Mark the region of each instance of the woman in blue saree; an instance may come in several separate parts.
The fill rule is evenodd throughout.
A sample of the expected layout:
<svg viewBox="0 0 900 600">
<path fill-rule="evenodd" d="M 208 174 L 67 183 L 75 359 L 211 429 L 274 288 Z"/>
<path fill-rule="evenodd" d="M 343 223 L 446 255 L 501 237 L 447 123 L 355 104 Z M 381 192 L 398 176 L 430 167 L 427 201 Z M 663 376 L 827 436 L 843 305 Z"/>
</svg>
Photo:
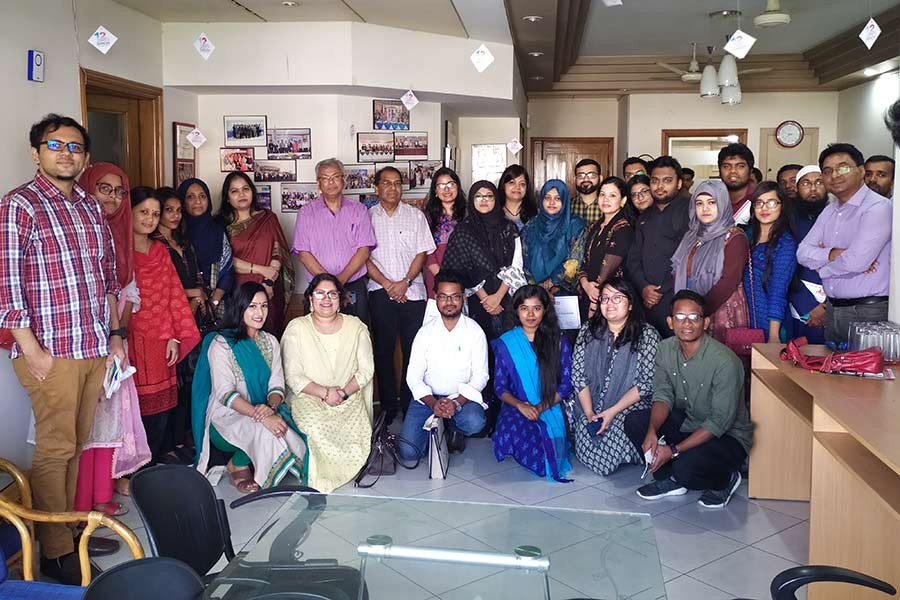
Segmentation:
<svg viewBox="0 0 900 600">
<path fill-rule="evenodd" d="M 277 485 L 289 472 L 300 478 L 305 471 L 303 462 L 306 455 L 306 443 L 292 421 L 289 408 L 285 405 L 284 376 L 278 339 L 262 330 L 268 314 L 268 295 L 261 284 L 246 281 L 235 292 L 227 305 L 226 320 L 228 328 L 208 334 L 204 339 L 192 386 L 192 426 L 198 452 L 197 467 L 203 474 L 207 471 L 211 445 L 232 455 L 226 467 L 233 484 L 242 494 Z"/>
<path fill-rule="evenodd" d="M 565 477 L 571 469 L 569 458 L 570 453 L 561 401 L 572 393 L 571 373 L 572 357 L 571 345 L 560 331 L 550 295 L 544 288 L 536 285 L 525 285 L 518 290 L 512 299 L 512 313 L 517 326 L 493 342 L 495 359 L 494 392 L 503 401 L 493 438 L 494 455 L 500 462 L 510 455 L 520 464 L 537 475 L 557 482 L 570 482 Z"/>
</svg>

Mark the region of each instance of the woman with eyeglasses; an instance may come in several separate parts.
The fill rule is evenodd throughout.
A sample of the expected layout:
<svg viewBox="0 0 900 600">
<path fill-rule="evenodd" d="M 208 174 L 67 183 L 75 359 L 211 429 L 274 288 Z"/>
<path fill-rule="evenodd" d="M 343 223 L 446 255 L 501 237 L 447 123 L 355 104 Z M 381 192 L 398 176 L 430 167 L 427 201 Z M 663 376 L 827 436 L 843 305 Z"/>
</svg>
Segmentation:
<svg viewBox="0 0 900 600">
<path fill-rule="evenodd" d="M 263 285 L 269 295 L 270 306 L 265 330 L 275 335 L 282 335 L 285 314 L 293 292 L 294 266 L 290 250 L 277 216 L 270 210 L 260 206 L 256 185 L 245 172 L 230 172 L 225 178 L 222 189 L 222 203 L 217 217 L 225 227 L 234 253 L 235 284 L 240 285 L 247 281 L 254 281 Z"/>
<path fill-rule="evenodd" d="M 604 284 L 599 299 L 599 309 L 580 330 L 573 353 L 572 379 L 577 395 L 565 398 L 567 415 L 573 435 L 576 456 L 585 465 L 600 475 L 609 475 L 623 464 L 640 464 L 643 459 L 625 434 L 625 416 L 635 410 L 650 409 L 653 398 L 653 382 L 656 353 L 660 338 L 655 328 L 644 320 L 641 300 L 632 285 L 624 279 L 614 278 Z"/>
<path fill-rule="evenodd" d="M 749 306 L 750 327 L 761 329 L 765 332 L 766 340 L 776 343 L 787 340 L 781 335 L 782 327 L 790 318 L 788 307 L 788 290 L 797 266 L 796 254 L 797 243 L 790 230 L 791 222 L 791 207 L 781 187 L 774 181 L 763 181 L 755 190 L 751 199 L 752 209 L 750 224 L 750 261 L 743 273 L 743 287 Z"/>
<path fill-rule="evenodd" d="M 538 204 L 535 198 L 533 185 L 530 176 L 525 168 L 518 164 L 509 165 L 503 172 L 498 183 L 498 198 L 499 204 L 506 219 L 513 223 L 519 231 L 538 213 Z"/>
<path fill-rule="evenodd" d="M 501 336 L 492 344 L 495 358 L 494 392 L 502 404 L 492 439 L 495 458 L 501 462 L 509 456 L 536 475 L 551 481 L 569 482 L 566 476 L 571 469 L 565 419 L 562 409 L 562 399 L 572 394 L 572 356 L 570 343 L 561 333 L 551 297 L 542 286 L 526 285 L 517 291 L 512 300 L 512 319 L 515 327 Z"/>
<path fill-rule="evenodd" d="M 289 472 L 302 479 L 304 472 L 305 443 L 295 426 L 285 399 L 284 376 L 280 346 L 276 337 L 262 330 L 268 311 L 268 296 L 262 285 L 254 282 L 246 282 L 235 290 L 229 302 L 223 328 L 206 336 L 203 342 L 193 382 L 192 425 L 197 446 L 197 469 L 205 474 L 208 468 L 212 446 L 230 455 L 226 468 L 232 483 L 239 492 L 248 493 L 277 485 Z"/>
<path fill-rule="evenodd" d="M 142 425 L 139 420 L 140 408 L 133 378 L 127 378 L 109 400 L 103 396 L 97 406 L 92 430 L 80 456 L 74 510 L 79 511 L 99 510 L 110 516 L 122 516 L 128 512 L 128 508 L 112 499 L 114 490 L 123 495 L 129 495 L 129 481 L 126 477 L 151 460 L 150 452 Z M 134 271 L 133 236 L 130 205 L 124 201 L 129 197 L 129 179 L 122 169 L 111 163 L 96 163 L 85 169 L 79 178 L 79 184 L 100 201 L 114 240 L 116 255 L 116 277 L 122 289 L 117 306 L 120 328 L 127 328 L 133 312 L 140 309 L 140 295 L 136 284 Z"/>
<path fill-rule="evenodd" d="M 698 186 L 692 197 L 688 229 L 672 258 L 672 268 L 675 282 L 674 292 L 687 289 L 703 295 L 710 322 L 708 333 L 724 344 L 726 329 L 748 327 L 748 311 L 742 283 L 743 272 L 749 258 L 749 242 L 743 231 L 735 225 L 727 187 L 722 180 L 706 180 Z"/>
<path fill-rule="evenodd" d="M 457 272 L 460 276 L 467 291 L 469 315 L 482 327 L 489 341 L 496 338 L 503 329 L 502 315 L 509 302 L 509 290 L 525 283 L 524 276 L 521 240 L 516 226 L 504 217 L 503 209 L 497 198 L 497 189 L 491 182 L 483 180 L 473 184 L 469 191 L 466 216 L 456 227 L 449 240 L 442 267 Z"/>
<path fill-rule="evenodd" d="M 639 174 L 631 178 L 628 182 L 628 200 L 627 204 L 634 212 L 633 217 L 636 217 L 642 213 L 648 208 L 653 206 L 654 202 L 650 188 L 650 178 L 646 175 Z"/>
<path fill-rule="evenodd" d="M 435 252 L 427 255 L 424 271 L 425 285 L 428 297 L 434 299 L 434 278 L 440 270 L 446 251 L 449 239 L 455 228 L 466 215 L 466 197 L 461 187 L 460 179 L 456 172 L 447 167 L 440 167 L 431 178 L 431 186 L 426 200 L 425 211 L 430 230 L 436 246 Z"/>
<path fill-rule="evenodd" d="M 585 220 L 571 214 L 569 190 L 565 182 L 557 179 L 553 179 L 545 183 L 541 190 L 540 210 L 537 216 L 528 223 L 522 232 L 524 261 L 529 282 L 539 285 L 552 294 L 574 295 L 576 291 L 576 277 L 584 254 Z"/>
<path fill-rule="evenodd" d="M 611 176 L 604 179 L 599 188 L 598 204 L 604 217 L 591 226 L 587 233 L 584 258 L 581 269 L 577 276 L 579 295 L 579 303 L 583 320 L 591 317 L 597 312 L 600 292 L 605 282 L 614 277 L 624 277 L 624 263 L 634 238 L 634 229 L 626 208 L 628 195 L 626 183 L 620 178 Z"/>
<path fill-rule="evenodd" d="M 308 445 L 308 485 L 324 493 L 328 493 L 353 479 L 365 464 L 369 454 L 372 430 L 374 357 L 367 326 L 357 317 L 339 313 L 344 290 L 339 280 L 329 273 L 322 273 L 313 278 L 304 293 L 310 314 L 291 320 L 281 338 L 288 403 L 298 428 L 305 434 Z"/>
</svg>

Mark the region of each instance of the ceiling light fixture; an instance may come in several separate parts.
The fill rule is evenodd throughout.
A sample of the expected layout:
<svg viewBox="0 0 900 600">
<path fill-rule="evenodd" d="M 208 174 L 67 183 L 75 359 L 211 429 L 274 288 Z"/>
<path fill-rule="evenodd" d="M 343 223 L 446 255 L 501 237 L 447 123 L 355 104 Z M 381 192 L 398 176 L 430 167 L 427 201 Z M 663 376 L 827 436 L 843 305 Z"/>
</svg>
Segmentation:
<svg viewBox="0 0 900 600">
<path fill-rule="evenodd" d="M 299 2 L 290 0 L 286 0 L 281 3 L 283 7 L 297 7 L 299 6 Z"/>
<path fill-rule="evenodd" d="M 523 16 L 523 20 L 533 23 L 539 22 L 544 20 L 543 16 L 533 15 Z"/>
<path fill-rule="evenodd" d="M 537 75 L 535 76 L 531 76 L 530 79 L 536 81 L 541 81 L 545 79 L 543 76 Z"/>
<path fill-rule="evenodd" d="M 730 9 L 722 9 L 724 10 L 719 10 L 708 13 L 709 18 L 722 18 L 737 17 L 742 15 L 742 12 L 740 10 Z"/>
<path fill-rule="evenodd" d="M 871 77 L 876 75 L 879 73 L 874 69 L 870 68 L 866 68 L 865 70 L 864 68 L 863 75 L 866 77 Z"/>
<path fill-rule="evenodd" d="M 700 93 L 701 97 L 715 97 L 720 95 L 720 90 L 717 79 L 718 79 L 715 67 L 711 64 L 708 64 L 704 67 L 700 84 Z"/>
<path fill-rule="evenodd" d="M 732 87 L 739 86 L 737 65 L 735 57 L 728 52 L 723 58 L 718 71 L 718 85 L 722 87 Z"/>
<path fill-rule="evenodd" d="M 734 85 L 736 86 L 723 87 L 721 93 L 721 104 L 732 106 L 742 104 L 742 93 L 740 85 Z"/>
<path fill-rule="evenodd" d="M 528 52 L 528 56 L 536 58 L 539 57 L 544 56 L 545 53 L 540 51 L 531 51 L 533 52 Z"/>
</svg>

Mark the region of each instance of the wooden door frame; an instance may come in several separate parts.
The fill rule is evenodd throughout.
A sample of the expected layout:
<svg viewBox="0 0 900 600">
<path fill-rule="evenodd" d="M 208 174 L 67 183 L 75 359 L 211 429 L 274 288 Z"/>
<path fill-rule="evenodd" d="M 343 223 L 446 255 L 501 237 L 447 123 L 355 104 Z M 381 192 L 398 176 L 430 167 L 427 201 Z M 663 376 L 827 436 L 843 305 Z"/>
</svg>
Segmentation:
<svg viewBox="0 0 900 600">
<path fill-rule="evenodd" d="M 533 178 L 534 168 L 534 159 L 536 142 L 579 143 L 608 143 L 610 147 L 609 165 L 605 165 L 610 173 L 614 172 L 615 154 L 615 137 L 532 137 L 530 140 L 528 169 Z M 605 167 L 601 164 L 601 168 Z"/>
<path fill-rule="evenodd" d="M 144 157 L 143 166 L 149 168 L 150 176 L 134 184 L 161 186 L 164 180 L 163 103 L 161 88 L 82 68 L 80 70 L 80 86 L 82 113 L 82 124 L 87 125 L 87 100 L 88 88 L 93 92 L 137 100 L 139 104 L 141 136 L 140 156 Z M 149 162 L 145 157 L 150 157 Z"/>
<path fill-rule="evenodd" d="M 744 128 L 709 128 L 705 129 L 663 129 L 661 133 L 661 151 L 660 155 L 669 155 L 669 142 L 671 138 L 694 137 L 722 137 L 730 135 L 737 135 L 739 143 L 746 145 L 747 141 L 748 129 Z"/>
<path fill-rule="evenodd" d="M 769 135 L 774 135 L 777 129 L 774 127 L 762 127 L 760 130 L 760 143 L 757 155 L 757 165 L 763 173 L 764 180 L 766 179 L 768 164 L 768 150 L 767 139 Z M 804 128 L 805 134 L 811 137 L 814 135 L 813 146 L 818 150 L 818 140 L 820 131 L 820 127 Z M 765 170 L 761 165 L 765 166 Z"/>
</svg>

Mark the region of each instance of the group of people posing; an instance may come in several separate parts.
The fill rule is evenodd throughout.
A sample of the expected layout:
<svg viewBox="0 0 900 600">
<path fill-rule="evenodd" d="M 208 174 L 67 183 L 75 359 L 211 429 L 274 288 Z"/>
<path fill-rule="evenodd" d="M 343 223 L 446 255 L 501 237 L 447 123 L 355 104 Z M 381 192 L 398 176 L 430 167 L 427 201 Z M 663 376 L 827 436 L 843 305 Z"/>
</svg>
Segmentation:
<svg viewBox="0 0 900 600">
<path fill-rule="evenodd" d="M 348 483 L 364 465 L 369 454 L 375 393 L 388 422 L 403 414 L 399 452 L 410 460 L 426 455 L 430 419 L 446 419 L 452 451 L 462 451 L 467 435 L 491 435 L 497 461 L 510 456 L 540 477 L 568 482 L 571 454 L 600 475 L 646 459 L 654 480 L 637 491 L 647 501 L 698 488 L 704 507 L 723 507 L 737 488 L 752 439 L 743 362 L 728 347 L 730 330 L 756 328 L 770 341 L 805 335 L 811 340 L 846 341 L 849 321 L 886 319 L 890 248 L 890 204 L 867 185 L 863 156 L 849 144 L 831 144 L 815 165 L 783 168 L 776 181 L 749 182 L 755 159 L 747 146 L 732 143 L 719 153 L 719 178 L 684 187 L 685 172 L 672 156 L 625 161 L 623 178 L 603 175 L 596 160 L 582 159 L 574 169 L 575 192 L 559 178 L 546 182 L 536 196 L 527 170 L 512 164 L 496 184 L 479 180 L 465 192 L 455 171 L 445 167 L 434 172 L 424 212 L 401 201 L 402 173 L 386 165 L 373 178 L 379 202 L 370 209 L 345 195 L 344 166 L 334 158 L 315 166 L 320 196 L 300 209 L 289 246 L 275 214 L 259 205 L 255 183 L 242 171 L 226 175 L 216 216 L 208 185 L 195 178 L 177 188 L 131 187 L 125 172 L 108 162 L 89 165 L 88 133 L 73 119 L 51 114 L 31 129 L 32 154 L 38 170 L 33 180 L 6 194 L 0 207 L 0 328 L 11 332 L 13 366 L 35 409 L 36 447 L 32 475 L 37 509 L 52 511 L 97 507 L 121 515 L 111 490 L 128 493 L 126 475 L 157 461 L 193 462 L 202 471 L 221 460 L 240 492 L 276 485 L 290 472 L 324 493 Z M 44 566 L 52 576 L 79 578 L 71 529 L 53 524 L 39 527 Z M 293 253 L 306 270 L 306 315 L 285 322 L 294 287 Z M 562 331 L 554 307 L 564 295 L 578 298 L 581 328 Z M 103 374 L 116 360 L 137 370 L 109 399 L 103 392 Z M 399 340 L 403 372 L 395 374 L 394 353 Z"/>
</svg>

